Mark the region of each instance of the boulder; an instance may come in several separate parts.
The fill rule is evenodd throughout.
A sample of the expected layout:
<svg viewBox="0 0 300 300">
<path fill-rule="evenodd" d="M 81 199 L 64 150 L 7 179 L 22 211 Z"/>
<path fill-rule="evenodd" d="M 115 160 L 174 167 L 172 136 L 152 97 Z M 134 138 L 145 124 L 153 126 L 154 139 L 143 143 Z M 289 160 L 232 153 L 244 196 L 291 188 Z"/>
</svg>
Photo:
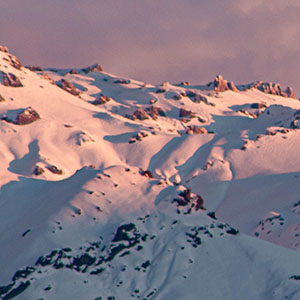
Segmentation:
<svg viewBox="0 0 300 300">
<path fill-rule="evenodd" d="M 165 93 L 166 91 L 166 89 L 162 88 L 160 88 L 156 90 L 155 93 Z"/>
<path fill-rule="evenodd" d="M 44 169 L 38 166 L 36 166 L 33 172 L 34 175 L 38 176 L 44 173 Z"/>
<path fill-rule="evenodd" d="M 86 73 L 99 72 L 103 72 L 103 70 L 100 64 L 95 64 L 88 67 L 80 69 L 82 70 L 82 72 Z M 76 73 L 71 73 L 74 74 L 78 74 L 78 72 Z"/>
<path fill-rule="evenodd" d="M 13 55 L 9 54 L 8 56 L 9 62 L 10 65 L 15 68 L 19 70 L 23 67 L 23 66 L 19 59 Z"/>
<path fill-rule="evenodd" d="M 179 117 L 182 118 L 189 117 L 187 118 L 192 118 L 196 117 L 196 114 L 193 112 L 192 111 L 181 108 L 179 111 Z"/>
<path fill-rule="evenodd" d="M 0 81 L 4 86 L 15 87 L 23 87 L 23 85 L 20 80 L 17 76 L 11 73 L 6 73 L 2 71 L 0 71 Z"/>
<path fill-rule="evenodd" d="M 62 79 L 56 82 L 57 86 L 58 86 L 71 94 L 75 96 L 77 96 L 81 93 L 80 92 L 77 88 L 76 89 L 74 85 L 65 79 Z"/>
<path fill-rule="evenodd" d="M 40 119 L 40 117 L 38 113 L 30 107 L 28 107 L 28 108 L 20 110 L 14 111 L 9 111 L 8 114 L 3 116 L 2 119 L 10 123 L 12 123 L 18 125 L 26 125 L 31 123 L 39 119 Z"/>
<path fill-rule="evenodd" d="M 36 111 L 29 107 L 22 112 L 18 114 L 16 119 L 14 122 L 15 124 L 22 125 L 26 125 L 32 123 L 37 120 L 41 118 L 40 117 L 38 113 Z"/>
<path fill-rule="evenodd" d="M 253 103 L 251 106 L 251 108 L 256 109 L 262 109 L 268 107 L 263 103 Z"/>
<path fill-rule="evenodd" d="M 105 104 L 106 103 L 112 100 L 113 99 L 109 97 L 102 94 L 100 94 L 95 101 L 92 102 L 92 104 L 97 105 Z"/>
<path fill-rule="evenodd" d="M 0 45 L 0 52 L 8 53 L 9 52 L 7 47 L 2 45 Z"/>
<path fill-rule="evenodd" d="M 140 173 L 141 175 L 149 178 L 154 178 L 154 177 L 151 171 L 147 170 L 141 170 Z"/>
<path fill-rule="evenodd" d="M 133 119 L 144 120 L 149 119 L 149 117 L 145 110 L 141 108 L 138 108 L 133 114 L 133 116 L 132 114 Z"/>
<path fill-rule="evenodd" d="M 207 98 L 203 95 L 198 93 L 196 93 L 192 91 L 188 90 L 186 93 L 186 96 L 190 98 L 193 102 L 198 103 L 203 102 L 208 103 L 208 102 Z"/>
<path fill-rule="evenodd" d="M 60 168 L 59 170 L 55 165 L 51 165 L 46 167 L 48 170 L 54 174 L 61 175 L 63 174 L 63 172 Z"/>
<path fill-rule="evenodd" d="M 188 126 L 187 131 L 186 129 L 186 134 L 207 134 L 208 132 L 209 131 L 205 128 L 197 126 Z"/>
<path fill-rule="evenodd" d="M 159 116 L 161 116 L 166 117 L 166 113 L 161 109 L 163 108 L 151 106 L 147 108 L 146 111 L 151 117 L 151 118 L 155 120 Z"/>
</svg>

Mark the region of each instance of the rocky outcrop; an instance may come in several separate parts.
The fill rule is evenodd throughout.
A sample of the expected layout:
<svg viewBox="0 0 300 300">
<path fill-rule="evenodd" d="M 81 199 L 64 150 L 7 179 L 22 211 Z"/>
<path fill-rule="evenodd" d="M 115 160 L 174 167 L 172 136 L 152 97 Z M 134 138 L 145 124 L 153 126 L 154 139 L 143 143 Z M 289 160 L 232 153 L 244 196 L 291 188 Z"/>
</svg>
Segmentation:
<svg viewBox="0 0 300 300">
<path fill-rule="evenodd" d="M 251 106 L 251 108 L 256 109 L 261 109 L 266 108 L 266 105 L 263 103 L 253 103 Z"/>
<path fill-rule="evenodd" d="M 207 134 L 209 133 L 207 129 L 202 127 L 196 126 L 191 126 L 193 125 L 189 126 L 188 127 L 186 131 L 186 134 Z"/>
<path fill-rule="evenodd" d="M 136 120 L 136 119 L 140 120 L 144 120 L 149 119 L 149 117 L 145 110 L 141 108 L 139 108 L 131 115 L 126 115 L 126 117 L 132 120 Z"/>
<path fill-rule="evenodd" d="M 179 117 L 182 118 L 194 118 L 196 117 L 196 113 L 192 112 L 192 111 L 181 108 L 179 111 Z"/>
<path fill-rule="evenodd" d="M 0 102 L 1 102 L 5 101 L 4 97 L 0 94 Z"/>
<path fill-rule="evenodd" d="M 150 178 L 154 178 L 154 177 L 151 171 L 149 170 L 140 170 L 140 174 L 143 176 Z"/>
<path fill-rule="evenodd" d="M 39 76 L 42 76 L 40 77 L 46 80 L 53 85 L 56 85 L 56 83 L 47 73 L 43 73 Z"/>
<path fill-rule="evenodd" d="M 50 172 L 54 174 L 61 175 L 63 174 L 63 170 L 62 169 L 58 169 L 55 165 L 51 165 L 46 167 Z"/>
<path fill-rule="evenodd" d="M 97 105 L 105 104 L 106 103 L 112 100 L 113 99 L 109 97 L 102 94 L 100 94 L 97 98 L 97 99 L 92 102 L 92 104 Z"/>
<path fill-rule="evenodd" d="M 66 91 L 71 94 L 75 96 L 79 96 L 80 92 L 74 85 L 65 79 L 62 79 L 56 82 L 57 86 L 58 86 Z"/>
<path fill-rule="evenodd" d="M 0 71 L 0 81 L 4 86 L 15 87 L 23 87 L 23 85 L 20 80 L 17 76 L 11 73 L 6 73 L 2 71 Z"/>
<path fill-rule="evenodd" d="M 265 82 L 261 81 L 257 81 L 246 85 L 243 85 L 239 86 L 239 89 L 243 91 L 253 88 L 254 88 L 264 93 L 270 94 L 272 95 L 276 95 L 284 97 L 295 98 L 295 95 L 293 90 L 291 87 L 287 87 L 286 90 L 282 89 L 281 85 L 279 83 Z"/>
<path fill-rule="evenodd" d="M 39 114 L 33 109 L 30 107 L 27 108 L 17 113 L 12 112 L 11 116 L 7 115 L 2 116 L 2 120 L 18 125 L 26 125 L 32 123 L 40 118 Z"/>
<path fill-rule="evenodd" d="M 130 80 L 124 79 L 118 79 L 114 81 L 114 83 L 121 84 L 129 84 L 132 82 Z"/>
<path fill-rule="evenodd" d="M 0 45 L 0 52 L 8 53 L 9 52 L 7 47 L 2 45 Z"/>
<path fill-rule="evenodd" d="M 38 113 L 34 110 L 31 108 L 27 108 L 22 112 L 18 114 L 17 118 L 15 123 L 19 125 L 24 125 L 29 124 L 39 119 L 40 119 L 40 117 Z"/>
<path fill-rule="evenodd" d="M 94 64 L 94 65 L 84 68 L 81 69 L 82 71 L 83 72 L 87 74 L 87 73 L 98 72 L 103 72 L 103 70 L 100 64 Z"/>
<path fill-rule="evenodd" d="M 151 107 L 146 108 L 146 110 L 139 108 L 131 115 L 126 115 L 126 117 L 132 120 L 137 120 L 135 119 L 141 120 L 145 120 L 150 118 L 150 117 L 154 120 L 156 120 L 158 116 L 161 116 L 166 117 L 166 115 L 164 111 L 159 107 L 149 106 Z"/>
<path fill-rule="evenodd" d="M 0 46 L 1 47 L 2 47 L 2 52 L 8 53 L 7 54 L 7 55 L 3 57 L 3 60 L 8 62 L 11 66 L 19 70 L 21 70 L 21 69 L 23 66 L 19 59 L 13 55 L 9 53 L 7 48 L 6 47 Z"/>
<path fill-rule="evenodd" d="M 175 202 L 176 202 L 178 207 L 185 206 L 190 206 L 191 210 L 193 207 L 195 210 L 204 209 L 205 209 L 203 206 L 204 202 L 203 198 L 200 195 L 192 193 L 191 189 L 185 189 L 179 193 L 178 198 L 176 198 L 172 201 Z"/>
<path fill-rule="evenodd" d="M 203 95 L 199 93 L 196 93 L 190 90 L 189 89 L 186 93 L 186 96 L 190 98 L 193 102 L 198 103 L 202 102 L 207 103 L 208 103 L 208 102 L 207 98 Z"/>
<path fill-rule="evenodd" d="M 164 111 L 159 107 L 151 106 L 147 108 L 146 111 L 151 118 L 155 120 L 156 120 L 158 116 L 166 117 L 166 115 Z"/>
<path fill-rule="evenodd" d="M 43 174 L 44 173 L 44 169 L 38 166 L 36 166 L 33 172 L 34 175 L 38 176 Z"/>
<path fill-rule="evenodd" d="M 214 81 L 209 83 L 207 86 L 211 88 L 216 92 L 224 92 L 228 90 L 233 90 L 231 91 L 237 92 L 238 90 L 233 82 L 229 82 L 222 77 L 222 75 L 217 75 Z"/>
<path fill-rule="evenodd" d="M 42 72 L 43 70 L 41 67 L 37 66 L 26 66 L 26 68 L 34 72 Z"/>
</svg>

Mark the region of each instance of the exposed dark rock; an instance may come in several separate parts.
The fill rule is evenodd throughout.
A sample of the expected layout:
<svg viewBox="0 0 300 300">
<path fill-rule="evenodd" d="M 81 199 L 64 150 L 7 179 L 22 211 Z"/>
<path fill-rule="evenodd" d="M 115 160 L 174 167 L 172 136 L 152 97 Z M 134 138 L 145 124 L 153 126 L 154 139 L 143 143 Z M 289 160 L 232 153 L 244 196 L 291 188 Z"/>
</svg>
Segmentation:
<svg viewBox="0 0 300 300">
<path fill-rule="evenodd" d="M 0 81 L 4 86 L 17 87 L 23 87 L 23 85 L 20 80 L 17 76 L 11 73 L 6 73 L 2 71 L 0 71 Z"/>
<path fill-rule="evenodd" d="M 291 87 L 287 87 L 287 90 L 286 88 L 285 92 L 287 96 L 288 97 L 292 98 L 296 98 L 293 90 Z"/>
<path fill-rule="evenodd" d="M 227 80 L 223 79 L 222 75 L 217 75 L 214 81 L 208 84 L 209 88 L 210 87 L 212 86 L 215 92 L 224 92 L 228 90 L 231 90 L 235 92 L 238 91 L 233 82 L 228 82 Z"/>
<path fill-rule="evenodd" d="M 54 165 L 51 165 L 46 167 L 48 170 L 54 174 L 62 175 L 63 174 L 63 170 L 59 169 Z"/>
<path fill-rule="evenodd" d="M 41 67 L 37 66 L 26 66 L 26 68 L 34 72 L 42 72 L 43 70 Z"/>
<path fill-rule="evenodd" d="M 114 81 L 114 83 L 121 84 L 129 84 L 132 82 L 130 80 L 124 79 L 118 79 Z"/>
<path fill-rule="evenodd" d="M 165 93 L 166 91 L 166 89 L 162 88 L 160 88 L 156 90 L 155 93 Z"/>
<path fill-rule="evenodd" d="M 23 66 L 19 59 L 13 55 L 9 53 L 8 48 L 4 46 L 0 46 L 0 51 L 6 53 L 8 53 L 8 55 L 2 59 L 6 60 L 12 67 L 13 67 L 19 70 L 23 67 Z"/>
<path fill-rule="evenodd" d="M 38 176 L 44 173 L 44 169 L 38 166 L 36 166 L 33 172 L 34 175 Z"/>
<path fill-rule="evenodd" d="M 40 117 L 38 113 L 36 111 L 29 107 L 30 108 L 25 109 L 23 112 L 19 113 L 15 122 L 15 124 L 22 125 L 26 125 L 31 123 L 39 119 L 40 119 Z"/>
<path fill-rule="evenodd" d="M 128 232 L 135 231 L 136 231 L 136 227 L 135 224 L 131 223 L 127 224 L 125 224 L 118 227 L 117 231 L 112 241 L 112 242 L 129 241 L 132 239 L 128 234 Z"/>
<path fill-rule="evenodd" d="M 173 96 L 174 101 L 175 100 L 179 100 L 182 99 L 183 96 L 181 94 L 177 93 Z"/>
<path fill-rule="evenodd" d="M 186 134 L 207 134 L 208 132 L 209 131 L 205 128 L 197 126 L 191 126 L 193 125 L 189 126 L 188 127 L 186 131 Z"/>
<path fill-rule="evenodd" d="M 261 81 L 257 81 L 246 85 L 243 85 L 239 86 L 239 89 L 242 90 L 246 90 L 252 88 L 258 89 L 260 91 L 264 93 L 286 97 L 295 98 L 295 95 L 293 90 L 291 87 L 287 87 L 284 91 L 279 83 L 265 82 Z"/>
<path fill-rule="evenodd" d="M 154 177 L 151 171 L 149 170 L 141 170 L 140 173 L 141 175 L 149 178 L 154 178 Z"/>
<path fill-rule="evenodd" d="M 95 263 L 96 259 L 96 258 L 89 255 L 90 254 L 85 253 L 79 257 L 74 258 L 72 263 L 75 268 L 75 269 L 79 270 L 83 265 L 88 266 L 89 266 Z"/>
<path fill-rule="evenodd" d="M 214 163 L 210 161 L 207 161 L 207 162 L 203 168 L 204 172 L 205 171 L 212 167 Z"/>
<path fill-rule="evenodd" d="M 196 195 L 196 203 L 195 208 L 196 210 L 203 209 L 204 209 L 203 204 L 204 204 L 204 200 L 203 199 L 200 195 Z"/>
<path fill-rule="evenodd" d="M 136 135 L 132 136 L 130 140 L 129 139 L 129 143 L 133 143 L 137 141 L 143 141 L 141 140 L 149 135 L 146 132 L 142 131 L 140 133 L 139 131 Z"/>
<path fill-rule="evenodd" d="M 81 93 L 80 92 L 77 88 L 76 89 L 74 85 L 65 79 L 62 79 L 56 82 L 57 86 L 58 86 L 71 94 L 75 96 L 77 96 Z"/>
<path fill-rule="evenodd" d="M 46 73 L 43 73 L 39 76 L 42 78 L 46 80 L 53 85 L 56 85 L 56 82 L 50 77 L 51 76 Z"/>
<path fill-rule="evenodd" d="M 233 235 L 237 235 L 239 232 L 240 231 L 233 228 L 231 228 L 225 232 L 228 232 L 226 233 Z"/>
<path fill-rule="evenodd" d="M 174 199 L 173 202 L 176 202 L 178 207 L 183 206 L 188 206 L 189 208 L 188 213 L 190 213 L 193 207 L 196 211 L 200 209 L 205 209 L 203 205 L 204 204 L 204 200 L 203 199 L 200 195 L 194 194 L 193 194 L 191 190 L 187 188 L 179 193 L 179 197 Z"/>
<path fill-rule="evenodd" d="M 29 266 L 22 270 L 18 270 L 14 275 L 12 279 L 12 281 L 15 281 L 21 278 L 28 278 L 26 277 L 35 271 L 35 268 Z"/>
<path fill-rule="evenodd" d="M 103 70 L 100 64 L 95 64 L 88 67 L 80 69 L 85 73 L 98 72 L 103 72 Z"/>
<path fill-rule="evenodd" d="M 0 297 L 10 291 L 15 284 L 15 282 L 14 282 L 10 284 L 5 286 L 0 286 Z"/>
<path fill-rule="evenodd" d="M 13 289 L 1 299 L 3 300 L 7 300 L 12 299 L 19 295 L 27 289 L 30 285 L 30 281 L 25 281 L 27 282 L 21 282 L 18 287 L 17 287 Z"/>
<path fill-rule="evenodd" d="M 126 116 L 129 118 L 133 120 L 137 119 L 142 120 L 150 119 L 149 118 L 149 117 L 145 110 L 141 108 L 139 108 L 130 116 Z"/>
<path fill-rule="evenodd" d="M 77 70 L 73 69 L 72 69 L 67 73 L 72 74 L 79 74 L 79 72 Z"/>
<path fill-rule="evenodd" d="M 18 113 L 16 117 L 3 116 L 2 119 L 8 122 L 13 123 L 17 125 L 26 125 L 31 123 L 39 119 L 40 119 L 40 117 L 38 113 L 30 107 L 28 108 L 27 108 Z"/>
<path fill-rule="evenodd" d="M 192 118 L 196 117 L 196 113 L 192 112 L 192 111 L 181 108 L 179 111 L 179 116 L 180 118 L 185 117 Z"/>
<path fill-rule="evenodd" d="M 208 102 L 207 98 L 203 95 L 202 94 L 196 93 L 192 91 L 188 90 L 186 93 L 186 96 L 190 98 L 193 102 L 197 103 L 204 102 L 204 103 L 208 103 Z"/>
<path fill-rule="evenodd" d="M 97 105 L 105 104 L 106 103 L 112 100 L 113 99 L 109 97 L 102 94 L 100 94 L 95 101 L 92 102 L 92 104 Z"/>
<path fill-rule="evenodd" d="M 0 45 L 0 52 L 8 53 L 9 52 L 7 47 L 2 45 Z"/>
<path fill-rule="evenodd" d="M 157 119 L 157 116 L 161 116 L 166 117 L 166 113 L 161 109 L 163 108 L 151 106 L 150 107 L 146 109 L 146 112 L 150 115 L 153 120 Z"/>
<path fill-rule="evenodd" d="M 164 111 L 159 107 L 149 106 L 151 107 L 146 108 L 145 110 L 141 108 L 139 108 L 131 115 L 126 115 L 126 117 L 132 120 L 137 120 L 135 119 L 144 120 L 149 119 L 150 116 L 153 120 L 156 120 L 158 116 L 161 116 L 166 117 L 166 115 Z"/>
<path fill-rule="evenodd" d="M 215 220 L 217 220 L 216 215 L 215 217 L 215 212 L 208 212 L 207 215 L 211 218 Z"/>
<path fill-rule="evenodd" d="M 186 82 L 182 82 L 178 85 L 188 86 L 192 84 L 188 81 L 184 81 Z"/>
<path fill-rule="evenodd" d="M 1 102 L 5 101 L 4 97 L 0 94 L 0 102 Z"/>
<path fill-rule="evenodd" d="M 258 109 L 262 109 L 267 107 L 265 104 L 261 103 L 253 103 L 251 106 L 251 108 Z"/>
</svg>

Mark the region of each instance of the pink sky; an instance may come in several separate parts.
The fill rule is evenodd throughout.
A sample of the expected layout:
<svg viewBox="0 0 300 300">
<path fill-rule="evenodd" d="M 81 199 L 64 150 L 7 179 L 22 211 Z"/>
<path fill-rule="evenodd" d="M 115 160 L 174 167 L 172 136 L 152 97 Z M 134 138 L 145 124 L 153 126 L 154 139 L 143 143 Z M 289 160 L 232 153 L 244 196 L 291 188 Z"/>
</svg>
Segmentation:
<svg viewBox="0 0 300 300">
<path fill-rule="evenodd" d="M 1 2 L 0 11 L 1 44 L 8 46 L 10 50 L 20 58 L 25 65 L 37 65 L 45 67 L 83 67 L 97 62 L 101 64 L 105 71 L 121 76 L 126 76 L 154 83 L 159 83 L 167 80 L 172 82 L 189 81 L 196 83 L 207 83 L 220 73 L 227 79 L 240 83 L 244 83 L 256 80 L 279 82 L 284 86 L 289 85 L 295 89 L 296 95 L 300 97 L 299 71 L 300 67 L 300 0 L 209 0 L 116 0 L 70 0 L 66 1 L 56 0 L 10 0 Z"/>
</svg>

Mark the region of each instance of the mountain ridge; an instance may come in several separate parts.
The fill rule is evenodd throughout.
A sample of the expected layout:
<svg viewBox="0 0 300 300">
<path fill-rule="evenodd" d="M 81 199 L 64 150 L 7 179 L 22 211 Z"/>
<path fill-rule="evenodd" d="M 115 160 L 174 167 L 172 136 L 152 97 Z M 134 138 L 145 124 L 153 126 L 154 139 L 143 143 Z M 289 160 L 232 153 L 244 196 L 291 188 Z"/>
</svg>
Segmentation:
<svg viewBox="0 0 300 300">
<path fill-rule="evenodd" d="M 1 254 L 0 295 L 1 299 L 160 299 L 171 299 L 179 297 L 186 299 L 263 299 L 297 299 L 300 269 L 296 263 L 299 258 L 300 229 L 298 221 L 299 193 L 299 171 L 298 162 L 300 103 L 294 96 L 291 88 L 282 89 L 280 85 L 262 82 L 241 86 L 226 81 L 220 76 L 207 85 L 173 84 L 167 82 L 157 85 L 121 78 L 104 72 L 99 64 L 88 68 L 64 70 L 35 68 L 26 68 L 4 47 L 0 47 L 0 94 L 3 99 L 0 103 L 1 164 L 0 183 L 0 234 Z"/>
</svg>

